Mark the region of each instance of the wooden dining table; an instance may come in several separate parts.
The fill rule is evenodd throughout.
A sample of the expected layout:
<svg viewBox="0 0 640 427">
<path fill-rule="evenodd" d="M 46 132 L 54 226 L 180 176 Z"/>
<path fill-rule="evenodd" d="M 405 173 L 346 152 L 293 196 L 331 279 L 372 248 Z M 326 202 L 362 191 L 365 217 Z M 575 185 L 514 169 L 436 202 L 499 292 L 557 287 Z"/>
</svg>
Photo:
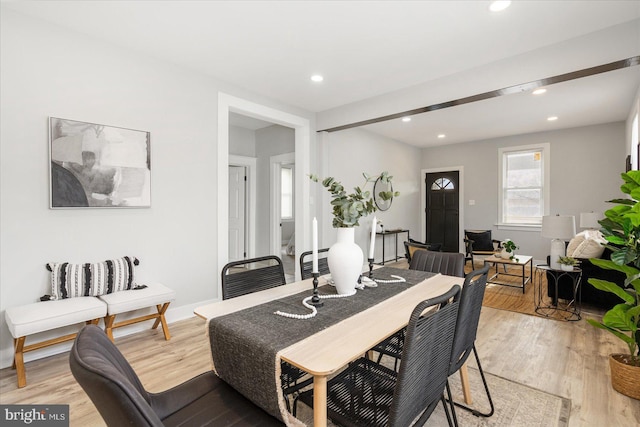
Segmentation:
<svg viewBox="0 0 640 427">
<path fill-rule="evenodd" d="M 406 326 L 411 312 L 420 301 L 441 295 L 455 285 L 463 285 L 463 278 L 437 274 L 369 308 L 352 315 L 277 352 L 281 359 L 313 376 L 314 401 L 313 410 L 314 426 L 327 426 L 327 381 L 330 376 L 340 370 L 350 362 L 362 356 L 378 343 Z M 195 314 L 209 321 L 213 319 L 306 291 L 310 292 L 313 288 L 312 280 L 308 279 L 227 300 L 216 302 L 199 307 L 194 310 Z M 461 374 L 466 401 L 470 401 L 468 390 L 468 382 L 465 369 Z M 393 283 L 380 283 L 379 286 L 393 286 Z M 304 322 L 314 321 L 309 319 L 295 321 Z M 359 298 L 357 294 L 348 298 Z"/>
</svg>

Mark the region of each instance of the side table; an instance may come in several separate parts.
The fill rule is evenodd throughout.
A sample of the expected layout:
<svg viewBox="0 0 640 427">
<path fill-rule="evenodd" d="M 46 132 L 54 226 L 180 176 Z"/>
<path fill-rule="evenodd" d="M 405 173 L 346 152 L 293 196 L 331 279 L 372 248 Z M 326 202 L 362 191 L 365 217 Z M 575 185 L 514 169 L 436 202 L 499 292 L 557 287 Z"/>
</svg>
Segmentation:
<svg viewBox="0 0 640 427">
<path fill-rule="evenodd" d="M 567 314 L 561 318 L 568 321 L 577 321 L 581 319 L 581 289 L 580 285 L 582 273 L 582 269 L 574 267 L 571 271 L 554 269 L 547 265 L 536 265 L 534 282 L 535 296 L 535 312 L 540 315 L 546 317 L 552 317 L 556 312 L 562 312 Z M 558 283 L 561 278 L 565 276 L 571 278 L 573 299 L 565 303 L 560 302 L 558 290 Z M 552 286 L 555 288 L 555 295 L 549 303 L 545 301 L 544 287 L 543 284 L 546 277 L 547 287 Z"/>
</svg>

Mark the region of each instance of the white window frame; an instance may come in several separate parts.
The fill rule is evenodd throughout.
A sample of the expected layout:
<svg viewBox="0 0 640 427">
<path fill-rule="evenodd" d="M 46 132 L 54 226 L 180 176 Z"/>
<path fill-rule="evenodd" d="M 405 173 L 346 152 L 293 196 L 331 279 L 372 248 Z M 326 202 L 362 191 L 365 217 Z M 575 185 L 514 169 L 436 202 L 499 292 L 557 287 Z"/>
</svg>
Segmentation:
<svg viewBox="0 0 640 427">
<path fill-rule="evenodd" d="M 286 221 L 288 220 L 292 222 L 295 218 L 295 166 L 291 164 L 292 165 L 287 165 L 283 164 L 280 168 L 281 176 L 283 170 L 287 169 L 291 171 L 291 191 L 290 195 L 291 201 L 290 199 L 291 211 L 292 211 L 290 216 L 285 216 L 282 212 L 282 208 L 280 209 L 281 215 L 281 220 Z M 280 183 L 281 193 L 284 195 L 282 188 L 282 175 L 280 178 Z M 284 198 L 285 197 L 281 197 L 281 203 Z"/>
<path fill-rule="evenodd" d="M 504 181 L 506 174 L 504 158 L 506 154 L 517 152 L 539 150 L 542 152 L 542 166 L 543 172 L 542 191 L 543 215 L 549 215 L 550 209 L 551 179 L 550 181 L 550 154 L 551 152 L 549 143 L 534 144 L 519 146 L 501 147 L 498 151 L 499 174 L 498 179 L 498 218 L 497 225 L 498 229 L 511 230 L 521 230 L 540 231 L 542 218 L 540 218 L 540 224 L 525 224 L 505 223 L 503 214 L 504 200 Z"/>
</svg>

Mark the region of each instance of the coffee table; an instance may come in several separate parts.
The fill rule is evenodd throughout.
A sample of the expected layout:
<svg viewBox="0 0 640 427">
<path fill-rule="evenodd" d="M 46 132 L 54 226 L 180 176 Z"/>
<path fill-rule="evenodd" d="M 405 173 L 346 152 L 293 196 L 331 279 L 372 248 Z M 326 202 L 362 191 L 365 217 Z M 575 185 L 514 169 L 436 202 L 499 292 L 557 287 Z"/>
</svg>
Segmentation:
<svg viewBox="0 0 640 427">
<path fill-rule="evenodd" d="M 494 255 L 484 259 L 484 264 L 492 263 L 495 267 L 495 273 L 487 281 L 487 283 L 496 284 L 506 286 L 521 288 L 523 295 L 525 292 L 525 286 L 531 279 L 533 275 L 533 260 L 532 256 L 518 255 L 512 261 L 508 258 L 499 258 Z M 507 276 L 518 277 L 522 279 L 522 286 L 514 285 L 510 283 L 499 282 L 500 276 Z M 521 274 L 515 274 L 507 272 L 506 266 L 515 267 L 521 267 Z M 498 267 L 499 265 L 503 265 L 505 272 L 499 272 Z M 526 270 L 527 265 L 529 265 L 529 273 L 527 277 Z"/>
</svg>

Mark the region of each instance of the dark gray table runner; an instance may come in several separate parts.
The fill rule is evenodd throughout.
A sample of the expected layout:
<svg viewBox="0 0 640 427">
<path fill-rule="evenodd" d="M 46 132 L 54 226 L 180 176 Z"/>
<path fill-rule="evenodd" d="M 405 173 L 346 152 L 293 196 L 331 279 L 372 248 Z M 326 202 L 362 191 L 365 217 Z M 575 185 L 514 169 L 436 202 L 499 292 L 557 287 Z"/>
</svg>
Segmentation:
<svg viewBox="0 0 640 427">
<path fill-rule="evenodd" d="M 421 282 L 435 274 L 421 271 L 384 267 L 374 271 L 375 279 L 392 280 L 391 274 L 397 275 L 407 280 L 402 283 L 380 283 L 377 287 L 360 290 L 352 297 L 324 299 L 324 306 L 319 308 L 316 317 L 305 320 L 287 318 L 273 314 L 278 310 L 295 314 L 308 314 L 309 310 L 302 305 L 302 299 L 312 294 L 307 291 L 209 320 L 209 336 L 214 365 L 219 376 L 255 403 L 277 418 L 282 419 L 280 402 L 281 398 L 279 371 L 280 359 L 276 356 L 279 351 L 339 322 L 371 307 Z M 335 288 L 327 285 L 319 287 L 319 294 L 335 294 Z"/>
</svg>

